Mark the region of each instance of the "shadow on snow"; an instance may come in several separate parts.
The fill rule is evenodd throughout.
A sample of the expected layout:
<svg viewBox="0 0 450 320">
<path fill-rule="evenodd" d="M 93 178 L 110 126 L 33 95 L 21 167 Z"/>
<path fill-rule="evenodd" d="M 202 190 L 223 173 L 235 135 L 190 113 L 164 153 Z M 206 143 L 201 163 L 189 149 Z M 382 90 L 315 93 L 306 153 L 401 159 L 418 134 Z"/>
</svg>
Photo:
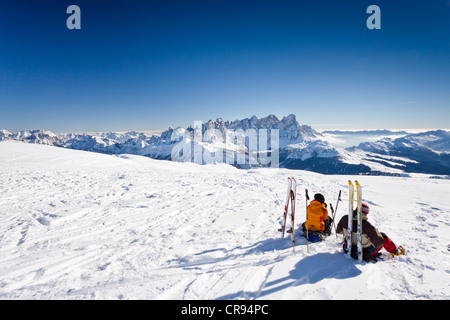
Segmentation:
<svg viewBox="0 0 450 320">
<path fill-rule="evenodd" d="M 255 292 L 247 292 L 241 291 L 216 298 L 219 299 L 235 299 L 245 297 L 250 298 L 258 298 L 266 296 L 290 287 L 301 286 L 307 284 L 313 284 L 326 279 L 346 279 L 358 276 L 361 272 L 352 260 L 348 259 L 340 252 L 334 253 L 320 253 L 306 257 L 299 261 L 290 272 L 288 276 L 270 281 L 264 284 L 260 290 Z M 295 298 L 302 298 L 300 297 L 292 297 Z"/>
<path fill-rule="evenodd" d="M 271 277 L 270 272 L 267 276 L 266 282 L 262 283 L 260 288 L 253 292 L 243 290 L 222 296 L 215 299 L 253 299 L 263 297 L 285 289 L 291 287 L 301 286 L 307 284 L 313 284 L 321 281 L 325 279 L 346 279 L 358 276 L 361 272 L 356 266 L 353 259 L 349 259 L 341 252 L 333 253 L 321 253 L 307 256 L 297 262 L 294 267 L 287 276 L 274 280 L 268 281 Z M 197 269 L 201 269 L 207 272 L 215 272 L 226 269 L 239 268 L 246 265 L 251 266 L 268 266 L 283 261 L 287 256 L 283 254 L 276 257 L 268 257 L 261 255 L 261 259 L 257 261 L 253 259 L 247 260 L 249 256 L 282 251 L 291 247 L 291 243 L 285 239 L 277 238 L 279 239 L 267 239 L 248 246 L 238 246 L 232 249 L 220 248 L 209 249 L 190 255 L 168 261 L 170 265 L 169 268 Z M 222 263 L 226 261 L 233 263 L 227 263 L 213 271 L 207 271 L 203 269 L 203 265 Z M 296 241 L 296 247 L 306 245 L 306 238 L 305 241 Z"/>
</svg>

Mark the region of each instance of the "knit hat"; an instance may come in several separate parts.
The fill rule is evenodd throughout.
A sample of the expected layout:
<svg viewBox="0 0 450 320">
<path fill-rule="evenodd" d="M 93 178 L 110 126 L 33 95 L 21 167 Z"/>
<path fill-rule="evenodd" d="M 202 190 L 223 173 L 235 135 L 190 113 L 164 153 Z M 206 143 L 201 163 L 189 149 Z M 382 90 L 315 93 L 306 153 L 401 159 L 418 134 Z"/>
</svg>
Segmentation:
<svg viewBox="0 0 450 320">
<path fill-rule="evenodd" d="M 319 193 L 318 193 L 314 195 L 314 199 L 322 203 L 325 203 L 325 199 L 323 195 Z"/>
<path fill-rule="evenodd" d="M 362 203 L 361 212 L 364 214 L 368 214 L 370 210 L 368 204 L 364 203 Z"/>
</svg>

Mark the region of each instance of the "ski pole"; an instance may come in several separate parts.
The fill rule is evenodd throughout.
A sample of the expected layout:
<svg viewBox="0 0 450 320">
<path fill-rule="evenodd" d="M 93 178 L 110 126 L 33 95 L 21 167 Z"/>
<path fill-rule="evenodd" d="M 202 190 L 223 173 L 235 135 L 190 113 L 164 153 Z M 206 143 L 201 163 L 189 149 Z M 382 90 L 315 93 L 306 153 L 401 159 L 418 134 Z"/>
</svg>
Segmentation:
<svg viewBox="0 0 450 320">
<path fill-rule="evenodd" d="M 291 215 L 292 223 L 291 221 L 292 229 L 292 237 L 293 253 L 295 253 L 295 232 L 294 221 L 295 213 L 296 195 L 297 183 L 295 179 L 295 178 L 292 177 L 292 180 L 294 184 L 294 190 L 291 189 Z"/>
<path fill-rule="evenodd" d="M 337 239 L 336 227 L 335 220 L 335 216 L 337 212 L 338 206 L 340 201 L 342 201 L 341 198 L 341 191 L 340 189 L 338 196 L 337 202 L 336 205 L 336 209 L 333 214 L 333 223 L 336 236 Z"/>
<path fill-rule="evenodd" d="M 333 203 L 329 203 L 331 209 L 332 215 L 333 220 L 334 218 L 334 212 L 335 212 L 333 207 L 332 204 Z"/>
<path fill-rule="evenodd" d="M 294 224 L 295 206 L 295 197 L 293 192 L 291 189 L 291 221 L 292 239 L 293 253 L 295 253 L 295 237 Z"/>
<path fill-rule="evenodd" d="M 309 244 L 308 237 L 309 239 L 308 228 L 308 210 L 307 212 L 309 196 L 308 193 L 308 189 L 305 189 L 306 205 L 306 230 L 307 238 L 306 236 L 307 242 L 307 253 L 309 253 Z"/>
</svg>

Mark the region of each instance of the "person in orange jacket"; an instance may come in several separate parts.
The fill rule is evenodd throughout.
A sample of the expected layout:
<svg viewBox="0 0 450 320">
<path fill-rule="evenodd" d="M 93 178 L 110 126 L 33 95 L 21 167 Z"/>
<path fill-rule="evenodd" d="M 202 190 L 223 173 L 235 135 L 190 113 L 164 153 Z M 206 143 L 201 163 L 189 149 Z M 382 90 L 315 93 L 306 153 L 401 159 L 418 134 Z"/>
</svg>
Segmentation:
<svg viewBox="0 0 450 320">
<path fill-rule="evenodd" d="M 314 200 L 311 201 L 307 208 L 307 221 L 302 225 L 304 233 L 306 233 L 306 229 L 308 229 L 308 233 L 310 232 L 322 240 L 325 236 L 329 236 L 331 233 L 331 228 L 333 219 L 328 216 L 328 212 L 327 207 L 324 196 L 320 193 L 314 194 Z"/>
</svg>

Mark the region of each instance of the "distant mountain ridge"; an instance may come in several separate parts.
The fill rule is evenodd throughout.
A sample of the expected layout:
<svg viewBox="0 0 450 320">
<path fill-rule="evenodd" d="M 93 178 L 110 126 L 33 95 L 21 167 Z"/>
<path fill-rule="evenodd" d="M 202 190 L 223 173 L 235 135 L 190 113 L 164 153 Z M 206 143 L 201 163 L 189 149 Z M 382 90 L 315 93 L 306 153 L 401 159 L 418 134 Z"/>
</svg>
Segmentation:
<svg viewBox="0 0 450 320">
<path fill-rule="evenodd" d="M 399 160 L 394 164 L 379 159 L 374 161 L 381 163 L 389 167 L 402 169 L 406 172 L 415 172 L 435 174 L 450 174 L 450 132 L 442 130 L 434 130 L 415 134 L 411 134 L 396 139 L 386 138 L 370 143 L 368 142 L 359 144 L 357 147 L 348 148 L 349 151 L 353 151 L 362 150 L 369 153 L 381 156 L 388 156 L 401 157 L 409 160 L 406 161 Z"/>
<path fill-rule="evenodd" d="M 442 130 L 436 130 L 415 134 L 409 134 L 397 139 L 386 138 L 373 142 L 366 142 L 350 148 L 344 149 L 334 147 L 323 134 L 306 125 L 300 125 L 294 114 L 279 119 L 273 115 L 261 118 L 254 116 L 240 120 L 226 121 L 220 118 L 202 123 L 201 132 L 203 136 L 212 129 L 216 130 L 228 139 L 230 134 L 264 129 L 269 130 L 277 129 L 279 134 L 279 166 L 283 168 L 307 170 L 327 174 L 396 174 L 420 173 L 450 175 L 450 132 Z M 110 154 L 135 154 L 163 160 L 172 160 L 173 149 L 181 142 L 177 137 L 184 135 L 188 139 L 194 139 L 194 127 L 185 128 L 179 127 L 175 129 L 171 127 L 159 135 L 133 131 L 122 133 L 113 132 L 99 133 L 74 133 L 58 134 L 42 130 L 24 130 L 14 133 L 0 129 L 0 141 L 11 140 Z M 219 149 L 225 152 L 236 152 L 237 148 L 232 142 L 204 139 L 195 143 L 212 152 Z M 237 150 L 243 152 L 250 158 L 248 142 Z M 236 165 L 241 168 L 247 168 L 265 165 L 258 162 L 252 165 Z M 395 135 L 400 133 L 385 130 L 376 130 L 381 134 L 387 135 L 391 132 Z M 186 161 L 192 161 L 189 157 Z"/>
<path fill-rule="evenodd" d="M 381 130 L 357 130 L 353 131 L 345 130 L 326 130 L 321 133 L 348 135 L 356 134 L 365 135 L 397 135 L 401 134 L 405 135 L 410 134 L 406 131 L 395 131 L 385 129 Z"/>
</svg>

